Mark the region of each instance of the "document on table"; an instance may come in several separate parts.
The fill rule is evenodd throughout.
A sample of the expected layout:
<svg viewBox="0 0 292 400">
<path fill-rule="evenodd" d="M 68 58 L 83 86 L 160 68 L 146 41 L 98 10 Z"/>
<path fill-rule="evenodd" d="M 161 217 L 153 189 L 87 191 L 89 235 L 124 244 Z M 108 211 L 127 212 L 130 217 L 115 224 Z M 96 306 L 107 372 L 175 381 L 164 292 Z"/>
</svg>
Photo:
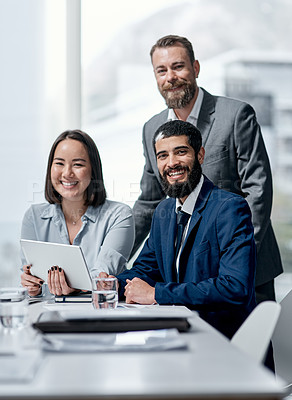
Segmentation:
<svg viewBox="0 0 292 400">
<path fill-rule="evenodd" d="M 92 307 L 83 308 L 68 308 L 58 309 L 59 313 L 64 320 L 93 319 L 95 320 L 100 319 L 136 319 L 155 318 L 159 319 L 168 318 L 190 318 L 195 314 L 185 306 L 164 306 L 154 305 L 135 307 L 130 307 L 126 304 L 115 309 L 101 309 L 97 310 Z"/>
<path fill-rule="evenodd" d="M 17 353 L 8 353 L 0 355 L 0 383 L 23 383 L 31 381 L 34 377 L 37 370 L 38 370 L 43 359 L 39 351 L 25 351 Z"/>
<path fill-rule="evenodd" d="M 144 351 L 165 351 L 178 349 L 181 350 L 188 348 L 185 341 L 176 329 L 160 329 L 162 330 L 135 331 L 120 333 L 108 333 L 86 334 L 86 338 L 83 334 L 45 334 L 42 338 L 42 349 L 47 351 L 60 352 L 97 352 Z"/>
</svg>

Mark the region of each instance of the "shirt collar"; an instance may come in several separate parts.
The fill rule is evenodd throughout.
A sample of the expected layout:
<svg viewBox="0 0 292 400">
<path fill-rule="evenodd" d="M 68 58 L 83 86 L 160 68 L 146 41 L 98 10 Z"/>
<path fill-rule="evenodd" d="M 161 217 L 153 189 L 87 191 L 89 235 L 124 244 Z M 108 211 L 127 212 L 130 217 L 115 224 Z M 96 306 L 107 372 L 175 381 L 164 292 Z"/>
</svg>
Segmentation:
<svg viewBox="0 0 292 400">
<path fill-rule="evenodd" d="M 182 205 L 180 201 L 177 197 L 176 200 L 176 213 L 180 210 L 184 211 L 190 215 L 192 215 L 197 199 L 202 187 L 204 180 L 204 178 L 202 174 L 199 182 L 195 189 L 192 191 L 183 204 Z"/>
<path fill-rule="evenodd" d="M 88 206 L 88 207 L 84 215 L 84 217 L 85 217 L 92 221 L 92 222 L 96 222 L 97 216 L 99 213 L 101 207 L 100 206 L 98 207 Z"/>
<path fill-rule="evenodd" d="M 48 206 L 43 212 L 41 216 L 41 218 L 45 219 L 50 218 L 55 218 L 60 217 L 61 214 L 63 214 L 62 211 L 60 204 L 48 204 Z M 83 220 L 84 218 L 89 219 L 93 222 L 95 222 L 97 218 L 97 213 L 98 215 L 97 209 L 99 209 L 99 207 L 96 208 L 92 206 L 88 206 L 88 207 L 82 219 Z"/>
<path fill-rule="evenodd" d="M 194 105 L 187 119 L 187 122 L 191 123 L 194 125 L 196 125 L 201 107 L 204 95 L 203 90 L 199 87 L 198 95 Z M 178 119 L 174 111 L 174 109 L 169 109 L 168 116 L 168 120 L 176 120 Z"/>
<path fill-rule="evenodd" d="M 61 208 L 60 204 L 48 204 L 46 208 L 43 211 L 41 215 L 42 220 L 43 219 L 46 219 L 51 218 L 58 217 L 62 211 Z"/>
</svg>

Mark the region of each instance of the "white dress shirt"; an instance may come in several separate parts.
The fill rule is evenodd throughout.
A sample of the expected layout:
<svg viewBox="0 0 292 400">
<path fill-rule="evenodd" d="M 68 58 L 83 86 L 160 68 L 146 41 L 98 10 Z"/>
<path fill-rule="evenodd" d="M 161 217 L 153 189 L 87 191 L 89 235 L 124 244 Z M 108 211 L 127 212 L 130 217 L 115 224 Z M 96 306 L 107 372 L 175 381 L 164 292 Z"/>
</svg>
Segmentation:
<svg viewBox="0 0 292 400">
<path fill-rule="evenodd" d="M 203 175 L 202 175 L 198 184 L 194 190 L 192 191 L 183 204 L 182 204 L 178 198 L 176 200 L 176 213 L 180 210 L 190 215 L 190 217 L 186 226 L 183 233 L 181 244 L 176 262 L 176 267 L 178 272 L 179 264 L 179 262 L 181 250 L 188 230 L 191 218 L 197 199 L 202 187 L 204 180 L 204 179 Z"/>
</svg>

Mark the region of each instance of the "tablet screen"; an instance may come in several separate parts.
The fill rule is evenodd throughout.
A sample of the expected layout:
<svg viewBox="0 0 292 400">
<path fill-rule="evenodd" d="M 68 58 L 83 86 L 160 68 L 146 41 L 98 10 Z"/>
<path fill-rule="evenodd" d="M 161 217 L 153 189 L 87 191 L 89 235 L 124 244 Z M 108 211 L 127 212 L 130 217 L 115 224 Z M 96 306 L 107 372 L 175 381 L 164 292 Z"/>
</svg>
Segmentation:
<svg viewBox="0 0 292 400">
<path fill-rule="evenodd" d="M 92 290 L 91 279 L 81 247 L 73 245 L 37 241 L 21 239 L 20 242 L 25 257 L 28 264 L 32 264 L 31 271 L 32 274 L 42 279 L 47 283 L 48 270 L 53 266 L 61 267 L 65 273 L 68 285 L 72 288 L 86 290 Z"/>
</svg>

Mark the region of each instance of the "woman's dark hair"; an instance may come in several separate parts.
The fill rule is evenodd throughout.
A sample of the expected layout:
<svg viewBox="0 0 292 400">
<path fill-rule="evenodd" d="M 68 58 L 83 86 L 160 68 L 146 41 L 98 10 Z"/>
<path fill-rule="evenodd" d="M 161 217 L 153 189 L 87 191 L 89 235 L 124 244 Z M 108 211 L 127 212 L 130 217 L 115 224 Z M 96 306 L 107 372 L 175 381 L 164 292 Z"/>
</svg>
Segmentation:
<svg viewBox="0 0 292 400">
<path fill-rule="evenodd" d="M 52 204 L 60 204 L 62 199 L 59 193 L 53 187 L 51 179 L 51 168 L 53 161 L 56 148 L 60 142 L 66 139 L 72 139 L 81 142 L 87 150 L 92 170 L 91 182 L 86 190 L 85 205 L 91 205 L 96 207 L 104 203 L 106 198 L 106 193 L 103 178 L 101 161 L 98 150 L 94 141 L 88 134 L 80 130 L 67 130 L 59 135 L 53 144 L 49 155 L 47 167 L 45 186 L 45 197 L 48 202 Z"/>
</svg>

